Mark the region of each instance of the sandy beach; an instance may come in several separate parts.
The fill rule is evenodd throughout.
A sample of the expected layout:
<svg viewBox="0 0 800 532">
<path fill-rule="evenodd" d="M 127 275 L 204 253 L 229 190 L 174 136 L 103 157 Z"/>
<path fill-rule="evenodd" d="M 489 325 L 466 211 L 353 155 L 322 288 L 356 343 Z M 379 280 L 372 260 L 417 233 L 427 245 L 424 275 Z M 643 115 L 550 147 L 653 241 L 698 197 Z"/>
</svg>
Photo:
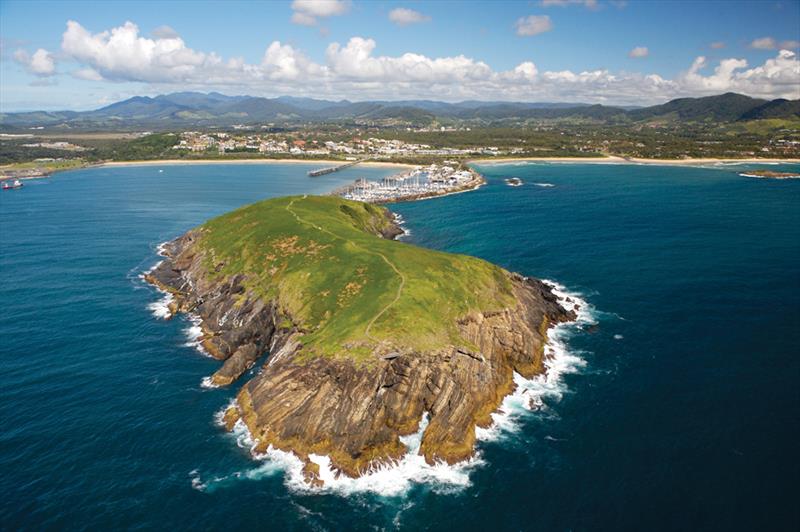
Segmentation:
<svg viewBox="0 0 800 532">
<path fill-rule="evenodd" d="M 99 167 L 149 166 L 182 165 L 232 164 L 295 164 L 318 165 L 334 166 L 348 163 L 353 161 L 314 159 L 187 159 L 167 159 L 162 160 L 120 161 L 102 163 L 95 166 Z M 378 161 L 366 161 L 358 164 L 373 167 L 384 167 L 413 168 L 416 166 L 408 164 Z"/>
<path fill-rule="evenodd" d="M 471 164 L 483 165 L 494 164 L 505 164 L 519 162 L 577 163 L 634 164 L 667 165 L 683 165 L 687 166 L 713 164 L 747 164 L 770 163 L 782 163 L 787 164 L 800 163 L 800 159 L 751 158 L 747 159 L 730 159 L 708 158 L 678 159 L 680 160 L 668 159 L 625 158 L 617 156 L 609 156 L 605 157 L 557 157 L 535 158 L 530 157 L 522 158 L 492 158 L 474 159 L 467 162 Z"/>
</svg>

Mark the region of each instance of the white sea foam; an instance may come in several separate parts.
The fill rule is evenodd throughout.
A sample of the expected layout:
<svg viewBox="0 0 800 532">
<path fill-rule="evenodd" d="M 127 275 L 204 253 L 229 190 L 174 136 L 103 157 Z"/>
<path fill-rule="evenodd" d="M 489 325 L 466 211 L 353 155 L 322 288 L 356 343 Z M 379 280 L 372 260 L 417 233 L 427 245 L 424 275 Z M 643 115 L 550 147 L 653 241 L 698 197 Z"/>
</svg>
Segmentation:
<svg viewBox="0 0 800 532">
<path fill-rule="evenodd" d="M 203 388 L 208 389 L 214 389 L 219 388 L 219 385 L 215 384 L 210 376 L 207 376 L 202 378 L 200 386 Z"/>
<path fill-rule="evenodd" d="M 183 330 L 187 341 L 183 345 L 187 347 L 191 347 L 195 349 L 202 355 L 213 358 L 203 346 L 202 342 L 203 340 L 202 320 L 197 314 L 190 314 L 186 317 L 191 324 Z"/>
<path fill-rule="evenodd" d="M 622 340 L 624 338 L 623 335 L 619 334 L 616 334 L 612 337 L 616 340 Z"/>
<path fill-rule="evenodd" d="M 578 372 L 586 363 L 584 359 L 569 350 L 566 343 L 570 335 L 576 330 L 584 326 L 596 323 L 593 308 L 576 293 L 570 292 L 562 285 L 552 281 L 544 280 L 563 307 L 576 313 L 576 321 L 556 325 L 548 330 L 544 364 L 546 369 L 544 373 L 527 379 L 517 373 L 513 374 L 516 387 L 513 393 L 505 397 L 497 411 L 492 414 L 492 425 L 487 428 L 476 428 L 476 436 L 479 441 L 490 441 L 500 439 L 505 435 L 516 431 L 521 421 L 530 413 L 548 408 L 545 400 L 559 401 L 567 388 L 563 380 L 564 375 Z"/>
<path fill-rule="evenodd" d="M 551 183 L 547 183 L 543 182 L 541 183 L 534 183 L 535 186 L 548 188 L 553 187 L 555 187 L 555 185 Z"/>
<path fill-rule="evenodd" d="M 203 491 L 209 491 L 237 479 L 257 480 L 283 472 L 286 485 L 293 491 L 307 493 L 336 493 L 342 495 L 369 492 L 388 497 L 399 496 L 405 493 L 415 484 L 430 484 L 438 492 L 450 492 L 464 489 L 470 485 L 469 472 L 483 462 L 478 454 L 469 460 L 451 466 L 445 463 L 428 464 L 419 452 L 422 436 L 428 424 L 427 412 L 420 422 L 418 431 L 400 439 L 408 450 L 402 458 L 389 464 L 373 468 L 356 479 L 338 473 L 331 467 L 330 458 L 326 456 L 311 454 L 308 459 L 319 466 L 319 477 L 325 484 L 319 487 L 309 485 L 305 480 L 302 461 L 295 454 L 269 447 L 265 453 L 254 453 L 255 443 L 242 420 L 237 421 L 232 432 L 238 446 L 249 450 L 254 457 L 263 462 L 258 467 L 203 481 L 196 470 L 190 475 L 193 488 Z M 224 425 L 223 417 L 227 406 L 215 415 L 216 424 Z"/>
<path fill-rule="evenodd" d="M 746 177 L 762 179 L 775 179 L 779 180 L 788 179 L 800 179 L 800 175 L 774 176 L 767 176 L 755 174 L 743 173 L 738 174 L 743 177 Z"/>
<path fill-rule="evenodd" d="M 157 301 L 148 304 L 147 307 L 156 318 L 164 319 L 168 319 L 172 317 L 172 314 L 169 309 L 169 305 L 174 299 L 172 294 L 156 287 L 156 290 L 164 296 Z M 164 260 L 160 260 L 151 267 L 138 275 L 139 278 L 143 283 L 145 275 L 150 273 L 158 267 Z M 165 256 L 165 245 L 169 242 L 163 242 L 156 247 L 157 254 L 161 256 Z"/>
<path fill-rule="evenodd" d="M 405 224 L 406 224 L 405 219 L 400 214 L 394 213 L 394 220 L 397 225 L 402 229 L 403 233 L 397 236 L 395 240 L 400 240 L 409 236 L 412 234 L 410 229 L 407 228 Z"/>
<path fill-rule="evenodd" d="M 169 308 L 170 303 L 175 299 L 172 294 L 163 290 L 157 289 L 164 296 L 157 301 L 150 303 L 147 307 L 156 318 L 163 319 L 168 319 L 172 317 L 172 314 Z"/>
<path fill-rule="evenodd" d="M 192 487 L 206 492 L 239 479 L 257 480 L 283 472 L 286 485 L 293 491 L 308 493 L 334 493 L 345 495 L 361 492 L 369 492 L 389 497 L 404 495 L 414 484 L 428 484 L 437 492 L 458 491 L 470 486 L 470 471 L 484 464 L 479 447 L 473 457 L 466 461 L 452 465 L 444 463 L 428 464 L 419 452 L 421 441 L 428 424 L 428 414 L 424 413 L 416 433 L 400 438 L 408 452 L 399 460 L 374 468 L 356 479 L 338 473 L 332 468 L 330 457 L 311 454 L 308 459 L 319 466 L 319 477 L 324 483 L 322 487 L 311 486 L 305 480 L 302 461 L 294 454 L 269 447 L 265 453 L 255 453 L 255 443 L 246 426 L 241 420 L 237 421 L 232 432 L 238 446 L 249 450 L 262 464 L 250 470 L 202 481 L 196 471 L 192 474 Z M 548 343 L 545 348 L 545 373 L 528 380 L 515 372 L 516 390 L 505 398 L 497 412 L 492 415 L 492 425 L 488 428 L 476 428 L 476 436 L 480 442 L 496 440 L 516 430 L 524 416 L 533 411 L 547 408 L 547 401 L 559 401 L 566 389 L 562 376 L 579 371 L 586 363 L 581 357 L 569 351 L 566 342 L 572 332 L 595 322 L 594 309 L 576 293 L 570 292 L 563 286 L 552 281 L 545 281 L 565 309 L 576 311 L 576 321 L 551 327 L 547 333 Z M 214 416 L 217 424 L 224 425 L 223 416 L 229 405 Z"/>
</svg>

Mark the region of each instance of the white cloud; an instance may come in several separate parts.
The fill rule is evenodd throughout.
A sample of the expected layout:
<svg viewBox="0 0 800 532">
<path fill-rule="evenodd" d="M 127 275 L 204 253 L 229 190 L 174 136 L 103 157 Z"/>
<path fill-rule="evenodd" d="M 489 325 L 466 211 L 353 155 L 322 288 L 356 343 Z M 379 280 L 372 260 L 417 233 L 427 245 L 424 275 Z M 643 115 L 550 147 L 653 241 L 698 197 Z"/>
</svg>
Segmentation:
<svg viewBox="0 0 800 532">
<path fill-rule="evenodd" d="M 748 65 L 745 59 L 723 59 L 710 76 L 703 76 L 700 72 L 708 67 L 705 57 L 698 57 L 688 71 L 678 78 L 678 82 L 684 90 L 700 95 L 732 91 L 765 98 L 783 97 L 789 99 L 800 99 L 800 63 L 795 53 L 787 50 L 780 50 L 776 57 L 769 59 L 762 65 L 745 70 Z"/>
<path fill-rule="evenodd" d="M 639 46 L 634 48 L 629 52 L 628 56 L 632 58 L 643 58 L 649 56 L 649 50 L 647 47 Z"/>
<path fill-rule="evenodd" d="M 187 48 L 184 42 L 179 36 L 151 39 L 139 36 L 139 29 L 135 24 L 128 22 L 121 26 L 96 34 L 92 34 L 75 21 L 67 21 L 67 28 L 62 37 L 62 51 L 75 60 L 93 69 L 103 77 L 110 80 L 129 81 L 147 81 L 158 82 L 167 80 L 177 82 L 192 78 L 195 73 L 200 70 L 207 71 L 220 64 L 221 60 L 213 54 L 207 54 Z"/>
<path fill-rule="evenodd" d="M 45 49 L 39 48 L 31 55 L 25 50 L 21 49 L 16 50 L 13 56 L 14 60 L 25 67 L 31 74 L 41 77 L 51 76 L 55 74 L 55 59 L 53 55 Z"/>
<path fill-rule="evenodd" d="M 554 28 L 549 16 L 545 15 L 531 15 L 529 16 L 518 19 L 515 25 L 517 35 L 524 36 L 531 36 L 550 31 Z"/>
<path fill-rule="evenodd" d="M 371 55 L 376 46 L 375 40 L 353 37 L 343 48 L 339 43 L 331 43 L 326 52 L 328 67 L 338 77 L 352 80 L 406 83 L 457 83 L 483 79 L 491 75 L 492 70 L 487 64 L 462 56 L 448 57 L 432 59 L 422 55 L 411 53 L 406 53 L 398 57 L 376 56 Z"/>
<path fill-rule="evenodd" d="M 776 48 L 777 44 L 774 38 L 770 37 L 764 37 L 762 38 L 756 39 L 750 43 L 750 47 L 755 49 L 768 50 L 772 50 Z"/>
<path fill-rule="evenodd" d="M 171 27 L 167 25 L 163 25 L 158 27 L 152 31 L 152 35 L 157 38 L 162 39 L 178 38 L 179 36 L 177 32 Z"/>
<path fill-rule="evenodd" d="M 350 8 L 351 2 L 348 0 L 293 0 L 291 7 L 294 12 L 292 16 L 291 21 L 296 24 L 311 26 L 316 24 L 319 18 L 326 18 L 341 15 L 347 12 Z"/>
<path fill-rule="evenodd" d="M 723 49 L 726 47 L 726 43 L 721 41 L 711 42 L 710 47 L 713 49 Z"/>
<path fill-rule="evenodd" d="M 541 0 L 539 4 L 543 7 L 564 7 L 572 5 L 582 5 L 590 9 L 595 9 L 599 7 L 598 0 Z M 624 7 L 624 3 L 621 7 Z"/>
<path fill-rule="evenodd" d="M 317 24 L 317 19 L 314 17 L 302 12 L 294 12 L 291 18 L 291 21 L 296 24 L 308 26 L 312 26 Z"/>
<path fill-rule="evenodd" d="M 71 73 L 73 77 L 83 80 L 90 81 L 102 81 L 104 78 L 97 71 L 92 68 L 83 68 L 75 71 Z"/>
<path fill-rule="evenodd" d="M 431 17 L 414 10 L 405 8 L 395 8 L 389 12 L 389 19 L 396 24 L 402 26 L 406 26 L 412 24 L 431 21 Z"/>
<path fill-rule="evenodd" d="M 76 22 L 69 21 L 62 42 L 62 56 L 79 64 L 71 75 L 83 80 L 148 83 L 152 92 L 172 90 L 217 90 L 260 95 L 288 94 L 335 98 L 368 99 L 399 99 L 428 98 L 451 101 L 469 99 L 535 101 L 576 101 L 592 103 L 630 104 L 658 103 L 674 97 L 709 95 L 731 91 L 767 98 L 800 98 L 800 62 L 793 51 L 783 50 L 762 64 L 750 68 L 744 59 L 726 58 L 713 65 L 704 57 L 698 57 L 686 71 L 672 80 L 654 74 L 588 70 L 584 71 L 559 70 L 542 71 L 531 61 L 525 61 L 507 70 L 495 70 L 487 63 L 463 55 L 432 57 L 410 52 L 394 56 L 379 54 L 376 40 L 356 36 L 342 44 L 335 42 L 328 45 L 323 62 L 316 62 L 291 45 L 276 40 L 266 46 L 260 61 L 249 63 L 240 58 L 223 58 L 214 53 L 192 49 L 177 35 L 166 38 L 142 37 L 136 25 L 130 22 L 113 29 L 93 34 Z"/>
<path fill-rule="evenodd" d="M 800 48 L 800 41 L 794 40 L 786 40 L 779 42 L 774 37 L 764 37 L 752 41 L 749 46 L 754 49 L 767 50 L 773 50 L 777 49 L 792 50 Z"/>
</svg>

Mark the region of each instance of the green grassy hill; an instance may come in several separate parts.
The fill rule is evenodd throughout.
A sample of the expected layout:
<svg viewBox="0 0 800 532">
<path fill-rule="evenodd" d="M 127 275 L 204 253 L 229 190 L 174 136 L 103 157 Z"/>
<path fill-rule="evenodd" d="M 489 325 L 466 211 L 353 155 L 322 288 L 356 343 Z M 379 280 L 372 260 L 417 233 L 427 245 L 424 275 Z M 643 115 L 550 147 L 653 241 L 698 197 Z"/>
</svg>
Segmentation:
<svg viewBox="0 0 800 532">
<path fill-rule="evenodd" d="M 206 254 L 207 267 L 212 276 L 246 275 L 245 287 L 258 295 L 275 300 L 296 321 L 303 333 L 304 357 L 342 355 L 364 360 L 375 352 L 390 352 L 400 337 L 405 348 L 427 351 L 454 344 L 472 348 L 459 334 L 457 320 L 470 312 L 499 310 L 515 304 L 510 280 L 503 269 L 479 259 L 429 250 L 377 236 L 392 223 L 388 213 L 384 208 L 334 197 L 296 196 L 263 201 L 237 210 L 207 222 L 203 227 L 199 246 Z"/>
</svg>

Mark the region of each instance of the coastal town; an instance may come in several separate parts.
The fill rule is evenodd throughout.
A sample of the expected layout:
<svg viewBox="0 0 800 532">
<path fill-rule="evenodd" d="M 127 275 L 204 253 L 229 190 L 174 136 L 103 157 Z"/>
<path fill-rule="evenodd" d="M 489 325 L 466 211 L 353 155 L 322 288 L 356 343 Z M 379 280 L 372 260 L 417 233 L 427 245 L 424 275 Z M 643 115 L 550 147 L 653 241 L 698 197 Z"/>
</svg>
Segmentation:
<svg viewBox="0 0 800 532">
<path fill-rule="evenodd" d="M 519 149 L 502 150 L 496 146 L 483 146 L 472 148 L 435 147 L 428 144 L 408 142 L 402 140 L 371 137 L 365 138 L 354 136 L 345 140 L 330 140 L 321 135 L 316 138 L 289 138 L 284 134 L 238 134 L 222 132 L 213 133 L 194 131 L 180 133 L 180 140 L 171 149 L 176 150 L 185 150 L 192 153 L 215 151 L 219 154 L 241 152 L 256 152 L 262 154 L 272 154 L 311 157 L 318 156 L 341 156 L 347 159 L 356 156 L 368 156 L 378 158 L 387 158 L 409 156 L 481 156 L 512 155 L 523 152 Z"/>
</svg>

